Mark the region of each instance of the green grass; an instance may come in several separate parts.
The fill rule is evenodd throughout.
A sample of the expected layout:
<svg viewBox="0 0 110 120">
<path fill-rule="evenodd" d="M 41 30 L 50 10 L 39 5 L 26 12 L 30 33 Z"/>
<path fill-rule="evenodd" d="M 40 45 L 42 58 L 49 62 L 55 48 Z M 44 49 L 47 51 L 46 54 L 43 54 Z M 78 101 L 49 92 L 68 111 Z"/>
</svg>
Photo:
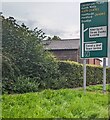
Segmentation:
<svg viewBox="0 0 110 120">
<path fill-rule="evenodd" d="M 100 85 L 98 86 L 91 86 L 87 88 L 86 96 L 81 89 L 79 90 L 66 89 L 54 90 L 45 90 L 41 92 L 31 93 L 23 94 L 7 95 L 3 95 L 2 98 L 3 99 L 2 106 L 2 117 L 5 118 L 94 118 L 108 118 L 108 103 L 109 105 L 108 98 L 108 93 L 104 94 L 100 91 L 102 91 L 102 87 Z M 110 90 L 110 86 L 107 86 L 107 89 Z M 97 89 L 97 93 L 96 91 Z"/>
<path fill-rule="evenodd" d="M 96 86 L 91 86 L 87 87 L 87 90 L 90 91 L 98 92 L 102 92 L 103 86 L 102 85 L 98 85 Z M 107 92 L 110 92 L 110 85 L 106 85 L 106 88 Z"/>
</svg>

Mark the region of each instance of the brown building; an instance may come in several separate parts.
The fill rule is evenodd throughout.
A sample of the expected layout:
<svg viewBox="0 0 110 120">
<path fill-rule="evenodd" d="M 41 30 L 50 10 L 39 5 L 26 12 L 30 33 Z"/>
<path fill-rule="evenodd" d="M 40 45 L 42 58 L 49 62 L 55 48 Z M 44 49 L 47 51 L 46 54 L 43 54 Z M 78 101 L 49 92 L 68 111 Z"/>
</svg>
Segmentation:
<svg viewBox="0 0 110 120">
<path fill-rule="evenodd" d="M 80 59 L 80 50 L 79 48 L 80 44 L 80 40 L 78 39 L 63 39 L 61 40 L 53 40 L 43 41 L 43 43 L 45 50 L 47 50 L 53 53 L 56 57 L 57 58 L 61 60 L 70 60 L 75 61 L 81 63 L 83 63 L 83 59 Z M 100 65 L 101 60 L 99 59 L 87 59 L 87 64 L 91 64 Z"/>
</svg>

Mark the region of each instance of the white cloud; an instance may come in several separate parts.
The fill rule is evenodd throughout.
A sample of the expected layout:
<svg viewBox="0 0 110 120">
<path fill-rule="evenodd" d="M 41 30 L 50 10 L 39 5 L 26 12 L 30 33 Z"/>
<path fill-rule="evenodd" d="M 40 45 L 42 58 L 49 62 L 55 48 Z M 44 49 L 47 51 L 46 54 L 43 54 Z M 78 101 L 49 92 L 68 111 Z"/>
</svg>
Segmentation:
<svg viewBox="0 0 110 120">
<path fill-rule="evenodd" d="M 80 12 L 79 10 L 80 6 L 80 2 L 84 2 L 89 0 L 50 0 L 52 1 L 46 0 L 21 0 L 23 1 L 17 0 L 2 0 L 3 4 L 3 12 L 6 17 L 11 16 L 16 17 L 14 18 L 18 20 L 17 21 L 26 23 L 29 27 L 33 28 L 38 27 L 47 31 L 43 31 L 47 34 L 53 35 L 55 34 L 63 38 L 65 37 L 68 38 L 79 38 L 79 24 Z"/>
<path fill-rule="evenodd" d="M 20 3 L 12 2 L 14 3 L 3 3 L 3 12 L 6 17 L 10 16 L 14 16 L 17 21 L 22 21 L 28 25 L 32 28 L 35 28 L 36 26 L 45 30 L 47 31 L 43 31 L 48 33 L 46 34 L 50 34 L 47 32 L 51 31 L 51 35 L 55 33 L 57 33 L 57 35 L 61 35 L 61 37 L 65 37 L 67 38 L 71 37 L 72 38 L 76 36 L 77 37 L 78 37 L 76 33 L 79 29 L 79 15 L 78 17 L 79 9 L 79 4 L 77 3 L 64 3 L 66 2 L 61 3 L 57 2 L 58 3 L 50 3 L 52 2 L 44 3 L 39 2 L 31 3 L 26 2 L 22 3 L 18 2 Z"/>
<path fill-rule="evenodd" d="M 97 1 L 95 0 L 2 0 L 2 2 L 84 2 L 93 1 Z"/>
<path fill-rule="evenodd" d="M 22 0 L 21 2 L 17 0 L 15 0 L 12 2 L 14 0 L 7 0 L 3 0 L 3 12 L 6 17 L 11 16 L 16 17 L 14 18 L 18 20 L 16 21 L 27 23 L 25 24 L 32 28 L 33 28 L 37 27 L 43 29 L 45 33 L 52 36 L 53 35 L 57 35 L 61 37 L 62 38 L 79 38 L 80 30 L 79 26 L 80 20 L 80 2 L 86 2 L 90 0 L 88 0 L 51 0 L 49 3 L 49 0 Z M 91 0 L 91 1 L 95 1 L 93 0 Z M 12 1 L 10 2 L 8 1 Z"/>
</svg>

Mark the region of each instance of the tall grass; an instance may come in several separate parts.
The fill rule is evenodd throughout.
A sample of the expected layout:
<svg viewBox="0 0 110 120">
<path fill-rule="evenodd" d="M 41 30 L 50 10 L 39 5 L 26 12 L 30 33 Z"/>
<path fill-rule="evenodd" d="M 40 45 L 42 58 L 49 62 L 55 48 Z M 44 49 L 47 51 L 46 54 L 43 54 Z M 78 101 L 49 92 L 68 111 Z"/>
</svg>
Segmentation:
<svg viewBox="0 0 110 120">
<path fill-rule="evenodd" d="M 97 86 L 91 89 L 89 88 L 85 95 L 82 90 L 63 89 L 57 90 L 45 90 L 41 92 L 33 93 L 22 94 L 10 95 L 3 95 L 2 100 L 3 98 L 2 107 L 2 117 L 5 118 L 91 118 L 107 118 L 109 117 L 108 110 L 108 104 L 110 104 L 108 100 L 108 93 L 104 94 L 99 90 L 98 92 L 94 92 L 95 89 L 98 89 L 99 86 Z"/>
</svg>

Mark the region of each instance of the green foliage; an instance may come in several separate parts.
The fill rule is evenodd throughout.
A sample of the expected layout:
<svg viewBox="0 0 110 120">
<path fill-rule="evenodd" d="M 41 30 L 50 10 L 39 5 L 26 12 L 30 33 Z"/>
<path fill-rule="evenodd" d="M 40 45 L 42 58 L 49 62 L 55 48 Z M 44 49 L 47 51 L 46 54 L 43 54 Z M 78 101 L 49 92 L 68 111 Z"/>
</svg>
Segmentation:
<svg viewBox="0 0 110 120">
<path fill-rule="evenodd" d="M 20 72 L 16 65 L 14 64 L 14 60 L 13 56 L 10 56 L 12 55 L 4 52 L 2 56 L 3 61 L 2 62 L 2 72 L 3 78 L 7 78 L 12 79 L 16 77 L 14 76 L 18 76 Z"/>
<path fill-rule="evenodd" d="M 5 118 L 63 118 L 86 118 L 90 119 L 101 118 L 108 118 L 108 104 L 110 104 L 108 101 L 108 94 L 103 94 L 98 91 L 96 94 L 93 89 L 93 91 L 88 91 L 87 90 L 86 95 L 81 90 L 65 89 L 61 89 L 59 90 L 45 90 L 41 92 L 36 93 L 32 93 L 11 95 L 3 95 L 2 100 L 3 98 L 2 107 L 2 117 Z M 96 88 L 94 86 L 94 89 L 99 88 L 96 85 Z"/>
<path fill-rule="evenodd" d="M 62 39 L 58 36 L 54 36 L 50 39 L 53 40 L 60 40 Z"/>
<path fill-rule="evenodd" d="M 83 72 L 82 65 L 79 64 L 74 62 L 68 61 L 60 61 L 59 64 L 59 69 L 61 73 L 61 76 L 65 76 L 64 77 L 66 80 L 64 84 L 62 84 L 62 86 L 66 85 L 67 88 L 72 88 L 79 87 L 83 86 Z"/>
<path fill-rule="evenodd" d="M 49 36 L 48 35 L 47 40 L 60 40 L 62 39 L 58 36 L 49 37 L 51 36 Z"/>
<path fill-rule="evenodd" d="M 76 63 L 77 62 L 67 61 L 59 61 L 59 69 L 62 77 L 63 76 L 65 80 L 65 81 L 61 86 L 62 89 L 64 85 L 65 86 L 68 88 L 82 87 L 83 85 L 83 68 L 82 64 Z M 91 85 L 102 84 L 103 82 L 103 68 L 99 66 L 87 65 L 87 85 Z M 107 68 L 107 83 L 110 83 L 110 77 L 109 72 L 110 74 L 110 68 Z"/>
<path fill-rule="evenodd" d="M 40 83 L 39 87 L 44 88 L 42 87 L 46 88 L 45 84 L 46 80 L 51 79 L 53 79 L 57 77 L 57 70 L 58 66 L 56 61 L 54 57 L 49 53 L 44 50 L 42 45 L 41 42 L 45 37 L 46 37 L 44 32 L 43 31 L 36 28 L 33 30 L 31 30 L 23 24 L 22 25 L 18 25 L 16 21 L 13 17 L 6 18 L 2 17 L 3 24 L 2 25 L 3 31 L 2 36 L 3 42 L 2 47 L 3 45 L 3 86 L 7 86 L 7 88 L 5 87 L 3 87 L 3 92 L 5 91 L 6 93 L 5 89 L 9 91 L 6 92 L 11 93 L 13 89 L 12 88 L 11 83 L 16 84 L 15 81 L 19 80 L 18 78 L 19 76 L 23 76 L 31 79 L 36 78 L 38 83 Z M 21 79 L 25 82 L 23 83 L 26 83 L 26 80 L 24 79 L 25 80 Z M 12 92 L 16 92 L 18 91 L 14 91 Z"/>
<path fill-rule="evenodd" d="M 96 86 L 91 86 L 87 87 L 87 91 L 92 91 L 96 92 L 99 91 L 97 92 L 101 91 L 102 92 L 103 85 L 98 85 Z M 106 89 L 109 93 L 110 91 L 110 85 L 106 85 Z"/>
<path fill-rule="evenodd" d="M 12 94 L 15 93 L 20 93 L 33 92 L 37 92 L 38 90 L 38 88 L 39 84 L 37 79 L 35 78 L 28 78 L 21 76 L 17 78 L 16 77 L 15 81 L 10 81 L 9 83 L 9 80 L 5 79 L 4 78 L 3 83 L 2 90 L 3 88 L 3 93 L 7 94 L 7 92 Z"/>
</svg>

